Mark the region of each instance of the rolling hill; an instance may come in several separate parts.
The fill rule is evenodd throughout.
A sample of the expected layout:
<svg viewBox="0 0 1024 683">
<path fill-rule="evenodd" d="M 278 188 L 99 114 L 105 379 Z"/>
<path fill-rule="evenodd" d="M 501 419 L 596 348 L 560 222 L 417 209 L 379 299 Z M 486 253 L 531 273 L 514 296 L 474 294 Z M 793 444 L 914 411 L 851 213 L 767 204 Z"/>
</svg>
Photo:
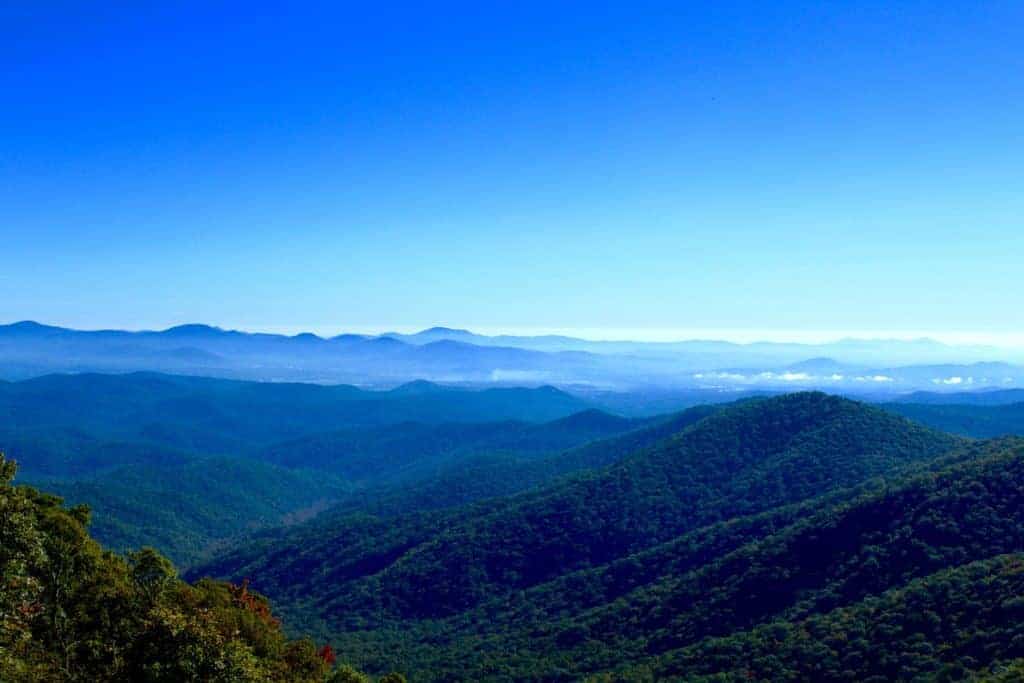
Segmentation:
<svg viewBox="0 0 1024 683">
<path fill-rule="evenodd" d="M 713 674 L 727 680 L 752 674 L 755 679 L 798 679 L 809 674 L 805 666 L 813 660 L 816 681 L 848 680 L 848 667 L 855 666 L 859 680 L 903 680 L 965 669 L 984 669 L 999 661 L 1024 655 L 1014 610 L 1019 596 L 1024 540 L 1024 440 L 990 443 L 987 454 L 938 472 L 912 477 L 898 485 L 821 512 L 764 541 L 745 548 L 676 583 L 670 596 L 658 594 L 658 613 L 667 614 L 666 605 L 679 606 L 654 637 L 657 648 L 666 651 L 651 670 L 657 679 L 701 680 Z M 709 585 L 728 586 L 715 594 L 699 593 Z M 776 624 L 746 631 L 751 626 L 771 620 Z M 828 633 L 825 643 L 814 635 Z M 646 651 L 652 650 L 648 631 Z"/>
<path fill-rule="evenodd" d="M 73 505 L 84 504 L 92 511 L 91 533 L 105 547 L 121 553 L 149 546 L 159 549 L 179 566 L 186 567 L 209 556 L 217 547 L 261 528 L 280 526 L 309 518 L 347 496 L 352 487 L 342 479 L 320 472 L 286 469 L 264 463 L 221 457 L 217 458 L 196 458 L 188 462 L 164 465 L 135 465 L 122 467 L 83 479 L 49 480 L 39 483 Z"/>
<path fill-rule="evenodd" d="M 143 441 L 105 440 L 137 434 L 124 426 L 97 439 L 83 428 L 114 424 L 130 402 L 135 410 L 155 415 L 159 405 L 189 405 L 175 390 L 150 403 L 101 381 L 96 403 L 75 413 L 60 405 L 50 414 L 63 427 L 49 427 L 42 408 L 8 403 L 21 449 L 39 443 L 38 477 L 73 502 L 87 500 L 94 506 L 94 531 L 109 547 L 128 549 L 153 540 L 173 548 L 187 564 L 217 555 L 189 572 L 189 577 L 247 578 L 271 600 L 292 631 L 328 639 L 347 659 L 374 673 L 400 669 L 414 681 L 889 680 L 1008 679 L 1024 665 L 1024 633 L 1017 627 L 1024 570 L 1024 439 L 970 440 L 938 432 L 876 407 L 816 392 L 751 399 L 639 422 L 589 410 L 543 422 L 516 421 L 367 424 L 301 435 L 219 456 Z M 402 415 L 412 400 L 465 398 L 460 391 L 419 382 L 380 400 Z M 215 383 L 203 397 L 219 406 L 218 420 L 253 399 L 247 388 Z M 285 385 L 285 395 L 254 401 L 260 411 L 292 403 L 317 406 L 303 388 Z M 195 430 L 203 411 L 171 411 L 180 429 Z M 289 433 L 293 418 L 282 414 L 262 434 Z M 324 403 L 363 402 L 362 392 L 345 390 L 348 397 Z M 200 582 L 194 590 L 219 595 L 217 584 Z M 506 394 L 486 409 L 507 410 Z"/>
<path fill-rule="evenodd" d="M 442 388 L 430 392 L 366 391 L 351 386 L 252 382 L 150 373 L 134 373 L 123 375 L 53 375 L 17 382 L 0 382 L 0 428 L 7 430 L 77 428 L 101 439 L 151 442 L 204 453 L 235 454 L 284 440 L 354 426 L 380 426 L 404 422 L 447 423 L 517 420 L 535 422 L 555 420 L 589 408 L 585 402 L 553 387 L 470 389 Z"/>
<path fill-rule="evenodd" d="M 537 456 L 630 430 L 643 423 L 589 410 L 581 400 L 552 388 L 468 390 L 420 384 L 383 392 L 340 386 L 272 384 L 142 373 L 125 375 L 61 375 L 0 384 L 0 448 L 19 464 L 21 480 L 57 491 L 74 504 L 85 503 L 94 509 L 94 532 L 101 542 L 120 551 L 152 544 L 184 566 L 196 562 L 221 543 L 257 529 L 303 519 L 373 482 L 432 477 L 440 465 L 485 452 Z"/>
<path fill-rule="evenodd" d="M 307 524 L 238 549 L 197 570 L 195 575 L 250 576 L 292 617 L 312 626 L 319 623 L 371 667 L 385 662 L 388 650 L 410 657 L 429 632 L 435 658 L 441 642 L 458 637 L 459 624 L 473 623 L 468 635 L 480 648 L 487 623 L 516 597 L 599 567 L 609 567 L 650 550 L 654 577 L 671 564 L 651 549 L 715 526 L 804 503 L 833 490 L 851 486 L 928 461 L 964 443 L 869 406 L 820 394 L 798 394 L 731 405 L 637 450 L 601 470 L 575 476 L 536 491 L 461 508 L 385 518 L 362 515 L 337 516 L 330 512 Z M 742 544 L 742 532 L 728 541 L 690 539 L 687 543 L 728 549 Z M 553 593 L 535 604 L 575 604 L 563 594 Z M 767 527 L 784 526 L 794 520 L 783 516 Z M 511 645 L 495 635 L 497 649 Z M 559 646 L 567 649 L 573 638 L 565 636 Z"/>
<path fill-rule="evenodd" d="M 904 681 L 991 674 L 1024 653 L 1016 617 L 1024 556 L 1024 439 L 966 443 L 943 456 L 911 461 L 886 480 L 869 480 L 856 487 L 700 528 L 608 563 L 573 570 L 523 590 L 498 593 L 445 618 L 356 619 L 349 613 L 333 639 L 369 668 L 403 665 L 414 680 L 575 680 L 592 674 L 595 680 L 895 680 Z"/>
<path fill-rule="evenodd" d="M 617 461 L 627 454 L 653 444 L 715 412 L 716 406 L 699 406 L 667 418 L 638 421 L 621 421 L 596 411 L 588 411 L 555 422 L 528 427 L 529 443 L 550 445 L 551 435 L 547 430 L 552 428 L 560 443 L 568 434 L 579 433 L 593 435 L 596 424 L 602 425 L 601 432 L 612 426 L 644 425 L 616 436 L 610 436 L 559 452 L 524 450 L 493 452 L 481 447 L 441 461 L 433 460 L 430 467 L 419 467 L 412 475 L 406 474 L 396 477 L 378 477 L 376 484 L 354 491 L 324 515 L 324 519 L 337 519 L 353 513 L 368 513 L 380 516 L 393 516 L 459 506 L 481 500 L 509 495 L 547 484 L 560 477 L 583 471 L 597 469 Z M 536 440 L 539 434 L 546 438 Z"/>
<path fill-rule="evenodd" d="M 407 478 L 422 470 L 451 464 L 469 455 L 498 453 L 532 456 L 564 450 L 592 440 L 613 436 L 639 427 L 649 421 L 622 418 L 595 410 L 587 410 L 541 424 L 516 421 L 436 424 L 408 422 L 392 425 L 316 434 L 275 444 L 256 453 L 255 458 L 281 466 L 314 469 L 335 473 L 350 480 L 377 482 Z"/>
<path fill-rule="evenodd" d="M 979 438 L 988 438 L 1011 435 L 1024 435 L 1024 402 L 1010 403 L 996 403 L 981 402 L 973 404 L 935 403 L 891 403 L 883 405 L 886 409 L 937 429 L 957 434 Z"/>
</svg>

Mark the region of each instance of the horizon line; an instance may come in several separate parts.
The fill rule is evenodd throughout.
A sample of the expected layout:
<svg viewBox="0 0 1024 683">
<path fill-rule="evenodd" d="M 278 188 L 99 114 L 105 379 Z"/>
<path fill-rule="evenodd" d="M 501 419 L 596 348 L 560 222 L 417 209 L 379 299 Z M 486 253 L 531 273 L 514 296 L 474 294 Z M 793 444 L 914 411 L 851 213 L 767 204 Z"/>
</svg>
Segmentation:
<svg viewBox="0 0 1024 683">
<path fill-rule="evenodd" d="M 821 330 L 730 328 L 579 327 L 483 326 L 442 324 L 426 325 L 357 325 L 342 327 L 336 324 L 286 325 L 268 324 L 215 324 L 194 322 L 133 326 L 80 327 L 73 324 L 41 323 L 35 320 L 24 319 L 1 324 L 5 326 L 27 323 L 85 332 L 112 331 L 137 332 L 161 332 L 180 327 L 193 325 L 252 334 L 274 334 L 288 336 L 310 333 L 325 339 L 351 333 L 375 337 L 391 334 L 410 335 L 438 328 L 488 337 L 567 337 L 593 343 L 647 343 L 651 344 L 724 343 L 746 346 L 761 344 L 789 344 L 805 346 L 819 346 L 849 342 L 936 343 L 951 347 L 987 347 L 993 349 L 1024 349 L 1024 332 L 993 332 L 918 330 Z"/>
</svg>

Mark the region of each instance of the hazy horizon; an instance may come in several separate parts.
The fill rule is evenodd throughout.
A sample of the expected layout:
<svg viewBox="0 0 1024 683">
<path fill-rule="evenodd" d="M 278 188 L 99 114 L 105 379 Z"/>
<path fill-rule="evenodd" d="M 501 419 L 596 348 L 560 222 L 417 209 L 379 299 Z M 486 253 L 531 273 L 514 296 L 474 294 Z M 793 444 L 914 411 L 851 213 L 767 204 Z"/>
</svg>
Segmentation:
<svg viewBox="0 0 1024 683">
<path fill-rule="evenodd" d="M 489 337 L 512 336 L 532 337 L 551 336 L 566 336 L 588 341 L 663 343 L 698 341 L 717 341 L 740 344 L 773 343 L 778 344 L 825 345 L 849 340 L 891 342 L 933 341 L 950 346 L 980 346 L 1012 350 L 1024 348 L 1024 334 L 982 334 L 969 332 L 868 330 L 778 330 L 682 328 L 670 329 L 634 328 L 630 329 L 510 327 L 479 326 L 454 323 L 439 323 L 404 325 L 362 325 L 316 324 L 295 326 L 238 324 L 198 320 L 180 320 L 141 326 L 133 325 L 103 324 L 75 325 L 35 318 L 0 322 L 4 325 L 25 322 L 84 331 L 119 330 L 135 332 L 160 331 L 184 325 L 205 325 L 231 331 L 287 335 L 310 333 L 326 338 L 344 334 L 357 334 L 375 336 L 393 333 L 409 335 L 435 328 L 447 328 Z"/>
</svg>

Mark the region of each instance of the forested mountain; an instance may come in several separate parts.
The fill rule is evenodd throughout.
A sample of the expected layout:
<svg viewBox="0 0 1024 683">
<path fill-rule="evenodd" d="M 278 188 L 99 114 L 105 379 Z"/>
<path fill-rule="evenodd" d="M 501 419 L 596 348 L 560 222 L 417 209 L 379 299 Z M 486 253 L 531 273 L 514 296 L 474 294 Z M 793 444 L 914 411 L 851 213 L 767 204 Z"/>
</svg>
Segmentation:
<svg viewBox="0 0 1024 683">
<path fill-rule="evenodd" d="M 644 423 L 589 410 L 582 401 L 551 388 L 471 391 L 420 383 L 385 392 L 362 391 L 354 387 L 256 383 L 141 373 L 117 376 L 92 375 L 54 376 L 0 385 L 0 445 L 20 467 L 19 479 L 57 491 L 73 503 L 86 503 L 94 509 L 94 533 L 108 547 L 123 550 L 152 544 L 181 564 L 189 565 L 226 540 L 262 528 L 302 520 L 372 484 L 435 477 L 437 468 L 450 467 L 459 459 L 488 454 L 498 457 L 540 456 L 636 428 Z"/>
<path fill-rule="evenodd" d="M 992 403 L 983 402 L 970 404 L 932 403 L 928 404 L 908 403 L 894 403 L 884 404 L 886 409 L 914 420 L 948 432 L 980 438 L 988 438 L 1009 435 L 1024 435 L 1024 402 L 1008 403 Z"/>
<path fill-rule="evenodd" d="M 163 466 L 183 464 L 195 459 L 195 453 L 178 447 L 149 442 L 129 441 L 97 437 L 76 426 L 12 426 L 6 422 L 0 429 L 0 443 L 11 458 L 19 461 L 19 471 L 22 476 L 38 480 L 51 478 L 64 479 L 91 476 L 124 466 L 137 465 Z"/>
<path fill-rule="evenodd" d="M 986 676 L 1006 680 L 1024 659 L 1015 613 L 1024 551 L 1024 440 L 975 441 L 929 429 L 892 412 L 922 408 L 918 403 L 880 408 L 817 392 L 755 398 L 645 420 L 627 419 L 589 409 L 543 421 L 522 419 L 577 404 L 547 390 L 487 394 L 418 383 L 387 392 L 280 385 L 260 389 L 243 382 L 138 375 L 117 378 L 77 377 L 95 398 L 89 406 L 45 405 L 69 377 L 8 384 L 2 437 L 25 455 L 36 482 L 94 509 L 93 530 L 108 548 L 126 550 L 152 544 L 167 548 L 188 566 L 191 580 L 208 575 L 251 585 L 268 596 L 289 630 L 328 642 L 351 663 L 379 674 L 398 669 L 417 681 L 624 680 L 931 680 Z M 203 680 L 211 661 L 244 680 L 322 680 L 329 667 L 312 643 L 288 644 L 269 617 L 233 636 L 221 630 L 239 609 L 267 615 L 267 605 L 247 589 L 207 581 L 189 586 L 167 577 L 174 589 L 161 594 L 160 613 L 191 624 L 209 607 L 221 616 L 194 634 L 198 664 L 184 672 L 178 643 L 149 658 L 178 662 L 149 680 Z M 85 635 L 92 651 L 56 646 L 85 680 L 128 680 L 137 675 L 136 648 L 161 637 L 151 603 L 121 597 L 127 620 Z M 25 650 L 9 645 L 0 663 L 25 680 L 61 663 L 42 652 L 57 634 L 52 620 L 20 626 Z M 151 553 L 131 554 L 128 563 L 83 541 L 89 549 L 78 574 L 103 566 L 121 594 L 140 596 L 133 568 L 140 561 L 173 577 L 169 564 Z M 110 609 L 96 579 L 83 579 L 96 598 L 77 593 L 73 630 L 97 629 L 85 616 Z M 3 504 L 40 505 L 37 519 L 68 518 L 52 498 L 7 485 Z M 408 421 L 408 414 L 440 417 L 445 406 L 461 416 L 496 415 L 497 419 Z M 126 654 L 106 665 L 94 657 L 104 646 Z M 30 534 L 9 514 L 7 537 Z M 246 406 L 267 418 L 251 431 Z M 191 448 L 196 443 L 226 444 L 222 453 Z M 71 512 L 82 539 L 85 511 Z M 990 415 L 1014 406 L 972 406 Z M 9 575 L 23 564 L 0 557 Z M 161 429 L 137 429 L 141 415 Z"/>
<path fill-rule="evenodd" d="M 682 607 L 661 629 L 656 648 L 666 650 L 682 645 L 646 669 L 658 680 L 675 676 L 695 681 L 711 674 L 726 675 L 713 680 L 800 680 L 810 676 L 823 681 L 850 680 L 851 669 L 859 680 L 909 680 L 921 675 L 961 678 L 965 669 L 984 670 L 1002 660 L 1024 656 L 1019 614 L 1024 537 L 1024 441 L 1016 440 L 990 445 L 997 452 L 935 473 L 912 477 L 904 483 L 822 512 L 676 583 L 672 595 L 658 594 L 658 612 L 664 614 L 666 603 Z M 779 623 L 749 632 L 742 629 L 772 617 Z M 710 596 L 699 592 L 710 585 L 729 587 Z M 729 638 L 700 640 L 736 630 Z M 968 563 L 997 558 L 977 566 Z"/>
<path fill-rule="evenodd" d="M 596 473 L 581 475 L 540 491 L 460 509 L 380 520 L 366 516 L 336 517 L 328 513 L 319 520 L 236 551 L 202 570 L 218 575 L 258 577 L 258 585 L 293 614 L 323 618 L 347 646 L 363 652 L 367 662 L 397 644 L 377 637 L 414 624 L 428 633 L 435 619 L 477 622 L 494 599 L 503 605 L 514 596 L 595 566 L 607 565 L 713 525 L 796 503 L 934 458 L 961 442 L 865 405 L 820 394 L 800 394 L 746 402 L 724 408 Z M 544 597 L 543 604 L 559 603 L 558 595 Z M 383 627 L 367 640 L 366 627 Z"/>
<path fill-rule="evenodd" d="M 1021 680 L 1024 633 L 1021 624 L 1024 588 L 1024 553 L 1013 553 L 944 570 L 847 607 L 795 621 L 781 621 L 727 637 L 711 639 L 623 673 L 604 676 L 601 680 L 685 681 L 699 683 L 757 680 L 886 683 L 890 681 Z"/>
<path fill-rule="evenodd" d="M 347 632 L 339 642 L 374 666 L 401 658 L 428 680 L 575 680 L 590 674 L 597 680 L 718 680 L 859 681 L 960 680 L 967 671 L 986 672 L 1021 654 L 1019 619 L 1014 616 L 1019 597 L 1021 560 L 1001 561 L 944 576 L 943 572 L 977 560 L 1020 551 L 1023 542 L 1021 508 L 1024 441 L 987 444 L 920 467 L 931 472 L 909 476 L 894 486 L 875 482 L 858 491 L 844 492 L 707 528 L 602 567 L 580 571 L 520 593 L 490 600 L 476 609 L 446 620 L 414 622 L 405 632 L 391 628 Z M 923 585 L 906 583 L 931 576 Z"/>
<path fill-rule="evenodd" d="M 347 496 L 353 487 L 340 478 L 325 473 L 290 469 L 234 458 L 196 458 L 184 464 L 128 466 L 83 479 L 49 480 L 41 485 L 75 504 L 87 504 L 92 511 L 92 533 L 105 547 L 122 552 L 149 546 L 158 548 L 180 566 L 187 566 L 208 556 L 218 544 L 261 528 L 279 526 L 309 518 Z"/>
<path fill-rule="evenodd" d="M 323 515 L 320 521 L 338 519 L 350 514 L 360 512 L 383 516 L 391 516 L 458 506 L 484 499 L 512 494 L 545 484 L 565 475 L 606 466 L 640 449 L 651 445 L 715 412 L 716 406 L 698 406 L 666 418 L 638 421 L 625 421 L 591 410 L 553 423 L 530 426 L 528 443 L 548 445 L 552 442 L 548 428 L 553 428 L 559 442 L 571 434 L 592 434 L 595 422 L 607 428 L 647 424 L 624 434 L 599 440 L 559 452 L 534 453 L 516 439 L 519 450 L 491 453 L 481 448 L 465 456 L 432 461 L 433 468 L 419 468 L 415 477 L 405 476 L 393 478 L 378 477 L 378 484 L 353 491 Z M 537 440 L 538 434 L 547 437 Z"/>
<path fill-rule="evenodd" d="M 265 600 L 246 587 L 204 580 L 190 586 L 177 578 L 174 567 L 157 553 L 146 549 L 123 558 L 101 549 L 86 531 L 89 514 L 85 508 L 63 508 L 58 498 L 29 488 L 10 485 L 16 468 L 0 455 L 0 612 L 0 680 L 9 683 L 43 683 L 143 681 L 158 683 L 306 683 L 353 680 L 347 667 L 330 673 L 336 657 L 330 648 L 318 648 L 311 640 L 287 640 Z"/>
<path fill-rule="evenodd" d="M 316 434 L 275 444 L 255 454 L 258 459 L 287 467 L 313 469 L 335 473 L 350 480 L 386 481 L 407 477 L 416 470 L 448 464 L 464 456 L 476 454 L 512 454 L 528 456 L 564 450 L 585 442 L 615 435 L 642 426 L 647 420 L 621 418 L 595 410 L 586 410 L 564 418 L 537 424 L 515 421 L 463 424 L 451 423 L 435 424 L 410 422 L 373 428 L 352 428 L 343 431 Z"/>
<path fill-rule="evenodd" d="M 439 387 L 432 391 L 365 391 L 352 386 L 250 382 L 146 373 L 122 375 L 55 375 L 17 382 L 0 382 L 0 425 L 6 430 L 48 430 L 73 427 L 105 440 L 142 441 L 212 454 L 235 454 L 283 440 L 354 426 L 379 426 L 411 421 L 427 423 L 459 423 L 516 420 L 531 422 L 554 420 L 590 408 L 585 402 L 551 387 L 471 390 Z"/>
</svg>

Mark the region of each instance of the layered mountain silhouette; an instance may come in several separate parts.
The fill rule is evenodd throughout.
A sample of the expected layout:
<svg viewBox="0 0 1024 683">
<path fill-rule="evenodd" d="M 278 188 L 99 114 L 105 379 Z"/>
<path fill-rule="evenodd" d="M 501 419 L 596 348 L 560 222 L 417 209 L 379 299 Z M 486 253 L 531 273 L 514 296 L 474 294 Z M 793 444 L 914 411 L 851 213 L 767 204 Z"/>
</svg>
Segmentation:
<svg viewBox="0 0 1024 683">
<path fill-rule="evenodd" d="M 951 347 L 929 340 L 842 340 L 827 344 L 757 343 L 741 344 L 719 341 L 690 341 L 666 343 L 590 341 L 563 336 L 487 336 L 460 329 L 436 327 L 413 334 L 389 333 L 375 336 L 347 334 L 326 338 L 309 333 L 286 335 L 243 332 L 199 324 L 186 324 L 160 331 L 76 330 L 28 322 L 0 325 L 0 377 L 20 379 L 58 372 L 116 372 L 153 371 L 267 381 L 368 384 L 381 389 L 421 379 L 441 383 L 517 385 L 578 385 L 587 389 L 646 390 L 669 388 L 705 392 L 700 402 L 709 402 L 723 392 L 820 388 L 869 396 L 925 389 L 1004 389 L 1024 385 L 1024 369 L 1006 362 L 1007 351 L 979 347 Z"/>
<path fill-rule="evenodd" d="M 535 457 L 636 428 L 642 422 L 595 412 L 584 401 L 549 387 L 474 389 L 407 387 L 392 391 L 365 391 L 354 387 L 250 382 L 146 373 L 58 375 L 0 384 L 0 450 L 19 463 L 19 479 L 54 489 L 73 503 L 87 503 L 94 509 L 94 532 L 101 541 L 118 550 L 155 544 L 181 564 L 197 561 L 216 543 L 257 528 L 302 520 L 369 487 L 432 476 L 436 467 L 453 466 L 462 458 L 496 452 L 510 458 Z"/>
</svg>

